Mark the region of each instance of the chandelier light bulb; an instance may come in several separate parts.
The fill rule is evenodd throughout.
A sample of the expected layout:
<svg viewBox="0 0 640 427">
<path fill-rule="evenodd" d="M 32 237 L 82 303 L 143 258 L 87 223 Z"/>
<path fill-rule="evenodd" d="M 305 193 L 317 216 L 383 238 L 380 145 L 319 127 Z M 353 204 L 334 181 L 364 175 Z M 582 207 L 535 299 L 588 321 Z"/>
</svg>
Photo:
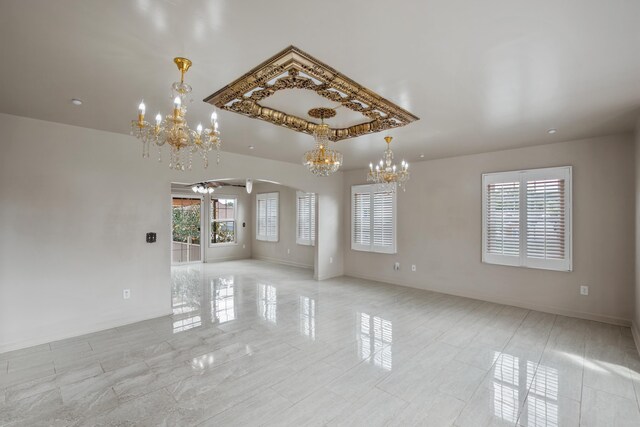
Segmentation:
<svg viewBox="0 0 640 427">
<path fill-rule="evenodd" d="M 155 118 L 156 122 L 156 125 L 160 125 L 162 121 L 162 117 L 160 113 L 158 113 Z"/>
<path fill-rule="evenodd" d="M 203 130 L 202 124 L 199 123 L 197 126 L 197 131 L 198 135 L 201 135 L 202 134 L 202 130 Z"/>
<path fill-rule="evenodd" d="M 217 115 L 216 111 L 213 111 L 211 115 L 211 123 L 214 124 L 217 122 Z"/>
<path fill-rule="evenodd" d="M 193 192 L 197 193 L 198 191 L 198 186 L 196 186 L 198 185 L 194 186 L 191 188 Z"/>
<path fill-rule="evenodd" d="M 146 107 L 144 103 L 144 101 L 141 101 L 138 108 L 140 114 L 144 115 L 145 113 Z"/>
<path fill-rule="evenodd" d="M 214 192 L 216 190 L 212 187 L 209 187 L 208 189 L 208 193 L 210 194 Z"/>
<path fill-rule="evenodd" d="M 181 100 L 179 96 L 176 96 L 174 100 L 174 107 L 176 108 L 180 108 L 181 106 Z"/>
</svg>

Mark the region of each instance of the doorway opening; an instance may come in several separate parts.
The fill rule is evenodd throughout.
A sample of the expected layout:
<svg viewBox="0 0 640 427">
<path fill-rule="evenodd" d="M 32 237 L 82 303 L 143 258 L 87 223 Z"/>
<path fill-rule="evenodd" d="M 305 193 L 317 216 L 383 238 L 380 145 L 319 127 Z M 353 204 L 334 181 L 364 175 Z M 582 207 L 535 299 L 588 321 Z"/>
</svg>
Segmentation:
<svg viewBox="0 0 640 427">
<path fill-rule="evenodd" d="M 202 262 L 203 258 L 202 241 L 202 219 L 203 201 L 201 197 L 173 195 L 172 198 L 172 239 L 171 260 L 172 264 L 182 264 L 187 263 Z"/>
</svg>

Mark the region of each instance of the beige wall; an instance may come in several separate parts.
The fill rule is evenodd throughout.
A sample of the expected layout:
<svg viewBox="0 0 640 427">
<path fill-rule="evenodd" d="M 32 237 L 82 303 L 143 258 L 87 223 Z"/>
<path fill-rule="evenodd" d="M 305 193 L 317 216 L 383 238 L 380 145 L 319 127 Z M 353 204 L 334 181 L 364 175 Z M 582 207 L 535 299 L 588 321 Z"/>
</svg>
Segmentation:
<svg viewBox="0 0 640 427">
<path fill-rule="evenodd" d="M 633 318 L 634 248 L 634 143 L 631 135 L 618 135 L 599 138 L 415 163 L 411 165 L 411 180 L 406 191 L 398 193 L 398 252 L 395 256 L 351 251 L 350 246 L 350 186 L 365 182 L 365 170 L 345 172 L 344 202 L 346 213 L 344 217 L 345 239 L 345 274 L 558 313 L 627 324 Z M 573 228 L 574 270 L 570 273 L 481 264 L 481 173 L 558 166 L 573 165 Z M 579 285 L 590 285 L 590 296 L 579 295 Z M 400 271 L 392 270 L 395 260 L 401 263 Z M 411 264 L 417 265 L 417 272 L 411 272 Z"/>
<path fill-rule="evenodd" d="M 632 330 L 634 334 L 634 338 L 637 346 L 640 352 L 640 265 L 640 118 L 636 124 L 635 139 L 635 293 L 634 297 L 635 305 L 635 311 L 633 321 L 634 322 Z"/>
<path fill-rule="evenodd" d="M 141 143 L 131 136 L 0 114 L 0 128 L 2 132 L 0 163 L 0 314 L 0 352 L 65 338 L 171 313 L 170 272 L 170 202 L 172 182 L 188 183 L 227 178 L 245 178 L 264 179 L 318 193 L 324 216 L 319 218 L 319 229 L 325 231 L 318 237 L 315 275 L 321 279 L 342 275 L 342 223 L 335 224 L 335 218 L 342 218 L 343 183 L 342 172 L 322 180 L 310 174 L 304 166 L 223 152 L 221 163 L 204 169 L 198 161 L 192 171 L 172 171 L 163 163 L 141 158 Z M 157 244 L 146 244 L 144 234 L 149 231 L 157 231 Z M 122 288 L 131 288 L 131 299 L 122 300 Z"/>
<path fill-rule="evenodd" d="M 254 183 L 251 200 L 252 210 L 252 258 L 265 260 L 290 265 L 312 268 L 314 264 L 315 246 L 297 245 L 296 240 L 296 190 L 289 187 L 266 183 Z M 279 192 L 279 239 L 276 243 L 256 240 L 255 232 L 257 228 L 256 219 L 256 194 L 267 192 Z"/>
</svg>

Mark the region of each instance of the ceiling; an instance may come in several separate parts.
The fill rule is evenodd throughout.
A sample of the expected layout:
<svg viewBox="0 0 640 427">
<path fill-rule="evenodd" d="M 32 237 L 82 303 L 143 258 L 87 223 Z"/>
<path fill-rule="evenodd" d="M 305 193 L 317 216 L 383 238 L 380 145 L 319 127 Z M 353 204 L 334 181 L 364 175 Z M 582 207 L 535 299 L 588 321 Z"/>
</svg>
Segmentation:
<svg viewBox="0 0 640 427">
<path fill-rule="evenodd" d="M 169 85 L 180 77 L 172 61 L 174 56 L 186 56 L 194 62 L 185 79 L 195 89 L 187 117 L 193 125 L 208 118 L 212 107 L 201 100 L 289 45 L 295 45 L 359 83 L 421 118 L 417 121 L 391 132 L 395 154 L 410 161 L 467 154 L 555 142 L 632 130 L 640 111 L 640 1 L 620 0 L 541 0 L 534 2 L 507 0 L 450 0 L 310 2 L 286 0 L 259 1 L 133 0 L 23 0 L 0 2 L 0 80 L 0 112 L 127 134 L 140 99 L 144 98 L 150 118 L 171 108 Z M 298 163 L 312 144 L 312 137 L 226 111 L 218 112 L 223 141 L 223 150 Z M 346 169 L 364 167 L 381 156 L 385 144 L 380 133 L 337 142 L 344 155 Z M 301 111 L 310 108 L 308 98 L 287 96 L 273 98 L 273 105 Z M 71 97 L 84 100 L 81 107 L 70 104 Z M 559 130 L 553 135 L 546 133 L 551 127 Z"/>
</svg>

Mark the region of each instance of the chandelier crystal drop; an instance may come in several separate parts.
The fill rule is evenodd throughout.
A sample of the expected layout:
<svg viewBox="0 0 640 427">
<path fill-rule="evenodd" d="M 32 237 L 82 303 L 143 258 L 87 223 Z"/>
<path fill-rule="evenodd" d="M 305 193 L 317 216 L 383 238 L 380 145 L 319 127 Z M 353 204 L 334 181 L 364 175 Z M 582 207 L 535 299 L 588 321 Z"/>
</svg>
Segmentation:
<svg viewBox="0 0 640 427">
<path fill-rule="evenodd" d="M 406 183 L 409 179 L 410 175 L 408 170 L 409 164 L 403 160 L 402 161 L 399 167 L 393 163 L 394 155 L 390 147 L 390 144 L 393 138 L 390 136 L 386 136 L 385 139 L 387 147 L 383 154 L 383 158 L 374 167 L 373 163 L 369 163 L 369 169 L 367 181 L 383 186 L 388 191 L 395 191 L 396 184 L 405 191 L 406 187 Z"/>
<path fill-rule="evenodd" d="M 218 129 L 217 112 L 213 112 L 210 119 L 211 128 L 203 128 L 202 124 L 198 124 L 195 130 L 190 129 L 186 119 L 187 103 L 191 101 L 190 95 L 192 91 L 191 86 L 184 82 L 184 75 L 192 65 L 191 61 L 185 58 L 178 57 L 173 59 L 181 73 L 180 82 L 174 82 L 171 87 L 173 103 L 173 112 L 163 118 L 159 112 L 155 117 L 155 123 L 151 124 L 145 121 L 145 113 L 146 107 L 143 100 L 138 107 L 138 119 L 132 121 L 132 130 L 131 134 L 140 139 L 143 145 L 143 158 L 149 158 L 149 145 L 154 144 L 158 150 L 158 161 L 162 162 L 161 149 L 165 144 L 169 147 L 170 155 L 169 167 L 176 170 L 192 169 L 192 159 L 194 154 L 202 157 L 205 169 L 209 162 L 208 155 L 215 147 L 218 164 L 220 159 L 221 137 Z"/>
<path fill-rule="evenodd" d="M 324 123 L 324 119 L 335 116 L 335 110 L 330 108 L 315 108 L 309 111 L 309 116 L 321 119 L 321 123 L 315 126 L 313 133 L 315 144 L 314 149 L 306 152 L 303 157 L 303 163 L 313 175 L 325 177 L 335 173 L 341 166 L 343 159 L 342 154 L 336 150 L 330 148 L 330 126 Z"/>
</svg>

